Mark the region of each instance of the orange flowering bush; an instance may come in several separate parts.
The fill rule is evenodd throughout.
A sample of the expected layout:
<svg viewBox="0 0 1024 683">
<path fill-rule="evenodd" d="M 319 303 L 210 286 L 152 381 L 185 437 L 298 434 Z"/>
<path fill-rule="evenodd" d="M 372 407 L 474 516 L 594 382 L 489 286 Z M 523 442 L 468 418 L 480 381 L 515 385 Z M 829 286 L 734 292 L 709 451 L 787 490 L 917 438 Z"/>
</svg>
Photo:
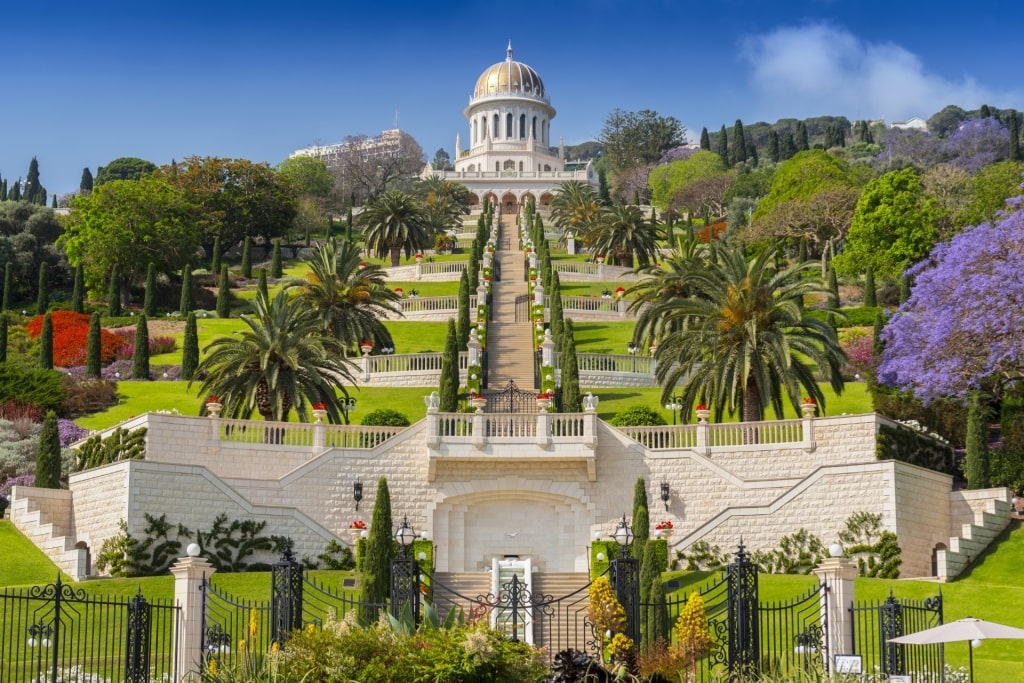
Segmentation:
<svg viewBox="0 0 1024 683">
<path fill-rule="evenodd" d="M 51 313 L 51 319 L 53 327 L 53 364 L 58 367 L 71 367 L 84 365 L 86 361 L 86 350 L 91 316 L 70 311 L 58 310 Z M 108 363 L 114 360 L 119 349 L 126 340 L 107 330 L 101 328 L 101 363 Z M 26 331 L 31 338 L 36 338 L 41 334 L 44 315 L 34 318 L 26 324 Z"/>
</svg>

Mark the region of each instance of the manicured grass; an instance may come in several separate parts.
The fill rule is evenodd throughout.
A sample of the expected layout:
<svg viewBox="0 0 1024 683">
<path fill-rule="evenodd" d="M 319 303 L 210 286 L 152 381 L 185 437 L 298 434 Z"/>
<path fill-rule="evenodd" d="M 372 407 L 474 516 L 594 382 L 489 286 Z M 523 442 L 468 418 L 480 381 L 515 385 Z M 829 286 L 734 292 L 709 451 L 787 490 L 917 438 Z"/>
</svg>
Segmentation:
<svg viewBox="0 0 1024 683">
<path fill-rule="evenodd" d="M 54 581 L 60 572 L 47 556 L 18 531 L 10 520 L 6 518 L 0 521 L 0 546 L 3 550 L 3 559 L 0 563 L 0 586 L 15 586 Z M 67 575 L 62 575 L 62 581 L 69 581 Z"/>
<path fill-rule="evenodd" d="M 459 279 L 449 281 L 411 281 L 389 280 L 387 283 L 391 289 L 402 288 L 406 296 L 413 290 L 416 289 L 421 297 L 439 296 L 450 296 L 458 294 L 459 284 Z"/>
<path fill-rule="evenodd" d="M 386 322 L 386 326 L 391 333 L 397 353 L 443 352 L 446 341 L 448 322 L 426 322 L 398 320 Z"/>
</svg>

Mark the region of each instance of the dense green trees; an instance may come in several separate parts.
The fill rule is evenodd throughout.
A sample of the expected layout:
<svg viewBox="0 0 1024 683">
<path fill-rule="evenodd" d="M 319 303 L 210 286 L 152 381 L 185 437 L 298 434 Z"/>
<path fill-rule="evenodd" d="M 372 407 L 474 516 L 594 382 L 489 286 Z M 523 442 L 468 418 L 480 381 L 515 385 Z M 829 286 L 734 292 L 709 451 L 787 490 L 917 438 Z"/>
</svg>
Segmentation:
<svg viewBox="0 0 1024 683">
<path fill-rule="evenodd" d="M 640 267 L 644 267 L 657 260 L 657 245 L 661 230 L 647 221 L 638 206 L 625 204 L 617 204 L 600 210 L 597 218 L 584 233 L 583 240 L 595 254 L 603 255 L 616 265 L 629 268 L 633 267 L 635 257 Z"/>
<path fill-rule="evenodd" d="M 456 412 L 458 408 L 459 388 L 458 335 L 455 320 L 449 319 L 444 353 L 442 358 L 439 393 L 440 400 L 439 407 L 440 412 Z"/>
<path fill-rule="evenodd" d="M 43 427 L 40 433 L 38 452 L 36 459 L 35 481 L 34 486 L 38 488 L 46 488 L 57 489 L 61 487 L 61 455 L 57 416 L 53 410 L 47 412 L 43 422 Z"/>
<path fill-rule="evenodd" d="M 111 161 L 105 166 L 99 166 L 95 179 L 95 186 L 100 186 L 106 183 L 119 180 L 135 181 L 154 172 L 157 168 L 153 163 L 136 157 L 121 157 Z"/>
</svg>

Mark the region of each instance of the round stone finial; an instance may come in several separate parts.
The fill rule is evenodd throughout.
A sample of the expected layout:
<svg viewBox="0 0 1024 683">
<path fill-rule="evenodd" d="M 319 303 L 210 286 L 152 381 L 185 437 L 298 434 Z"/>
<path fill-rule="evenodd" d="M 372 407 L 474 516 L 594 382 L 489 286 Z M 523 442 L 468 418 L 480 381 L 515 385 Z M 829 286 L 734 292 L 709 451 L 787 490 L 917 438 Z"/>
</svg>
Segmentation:
<svg viewBox="0 0 1024 683">
<path fill-rule="evenodd" d="M 196 543 L 192 543 L 187 546 L 186 552 L 189 557 L 198 557 L 201 552 L 200 546 Z"/>
<path fill-rule="evenodd" d="M 834 558 L 843 557 L 844 549 L 842 545 L 838 543 L 835 543 L 829 546 L 829 553 L 830 557 Z"/>
</svg>

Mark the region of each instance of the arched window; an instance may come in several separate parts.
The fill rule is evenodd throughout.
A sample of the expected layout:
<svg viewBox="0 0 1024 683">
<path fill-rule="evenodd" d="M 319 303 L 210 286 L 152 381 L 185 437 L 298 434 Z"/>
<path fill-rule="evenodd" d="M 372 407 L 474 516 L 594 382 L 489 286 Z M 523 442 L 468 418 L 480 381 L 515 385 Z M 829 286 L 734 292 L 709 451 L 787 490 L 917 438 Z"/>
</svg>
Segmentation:
<svg viewBox="0 0 1024 683">
<path fill-rule="evenodd" d="M 477 125 L 474 119 L 471 123 L 471 127 L 472 141 L 474 145 L 477 141 Z"/>
<path fill-rule="evenodd" d="M 543 144 L 548 144 L 548 123 L 546 119 L 542 121 L 542 135 L 543 141 L 542 139 Z"/>
<path fill-rule="evenodd" d="M 497 139 L 499 135 L 499 130 L 500 120 L 499 116 L 496 112 L 493 117 L 493 132 L 492 137 Z"/>
<path fill-rule="evenodd" d="M 513 116 L 510 112 L 506 116 L 506 139 L 511 139 L 513 136 Z"/>
<path fill-rule="evenodd" d="M 523 163 L 521 160 L 518 165 L 518 168 L 519 172 L 523 172 L 524 168 Z"/>
<path fill-rule="evenodd" d="M 526 139 L 526 118 L 525 114 L 520 115 L 519 134 L 520 139 Z"/>
<path fill-rule="evenodd" d="M 532 119 L 531 135 L 536 141 L 537 137 L 537 118 L 535 115 Z"/>
<path fill-rule="evenodd" d="M 544 171 L 549 172 L 551 171 L 551 166 L 547 164 L 545 164 L 544 167 Z"/>
<path fill-rule="evenodd" d="M 500 162 L 496 161 L 495 164 L 495 170 L 496 172 L 500 172 Z"/>
<path fill-rule="evenodd" d="M 506 170 L 510 171 L 515 170 L 515 162 L 512 160 L 506 160 L 504 163 L 504 170 Z"/>
<path fill-rule="evenodd" d="M 487 126 L 486 117 L 481 116 L 479 120 L 479 139 L 482 143 L 486 137 L 487 130 Z"/>
</svg>

